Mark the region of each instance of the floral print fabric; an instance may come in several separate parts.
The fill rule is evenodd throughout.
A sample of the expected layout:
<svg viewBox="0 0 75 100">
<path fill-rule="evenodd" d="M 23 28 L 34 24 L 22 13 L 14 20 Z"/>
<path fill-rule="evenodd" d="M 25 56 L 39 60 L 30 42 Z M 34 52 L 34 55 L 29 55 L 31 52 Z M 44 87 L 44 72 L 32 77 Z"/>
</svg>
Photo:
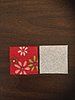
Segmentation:
<svg viewBox="0 0 75 100">
<path fill-rule="evenodd" d="M 38 74 L 38 47 L 36 46 L 21 46 L 19 47 L 10 47 L 10 74 L 13 75 L 25 75 L 34 74 Z"/>
</svg>

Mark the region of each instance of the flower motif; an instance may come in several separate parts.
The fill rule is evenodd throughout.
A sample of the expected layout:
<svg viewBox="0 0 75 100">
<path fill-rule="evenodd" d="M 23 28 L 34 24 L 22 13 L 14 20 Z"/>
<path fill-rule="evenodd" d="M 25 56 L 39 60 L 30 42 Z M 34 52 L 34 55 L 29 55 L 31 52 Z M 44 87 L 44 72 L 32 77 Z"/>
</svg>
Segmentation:
<svg viewBox="0 0 75 100">
<path fill-rule="evenodd" d="M 25 56 L 26 55 L 28 47 L 22 46 L 24 47 L 19 47 L 20 50 L 17 52 L 20 53 L 21 57 L 22 55 Z"/>
<path fill-rule="evenodd" d="M 25 65 L 27 65 L 27 61 L 24 61 L 23 65 L 19 60 L 18 63 L 19 64 L 14 64 L 14 67 L 18 68 L 17 69 L 16 71 L 15 69 L 15 74 L 19 74 L 22 75 L 27 74 L 26 70 L 27 71 L 31 69 Z"/>
<path fill-rule="evenodd" d="M 9 53 L 10 57 L 9 60 L 10 58 L 10 74 L 13 75 L 27 75 L 38 74 L 38 46 L 27 46 L 23 45 L 25 46 L 21 46 L 17 47 L 19 46 L 11 47 L 10 48 L 10 55 Z"/>
<path fill-rule="evenodd" d="M 14 57 L 10 59 L 10 63 L 13 64 L 18 62 L 18 59 L 15 57 Z"/>
<path fill-rule="evenodd" d="M 29 63 L 31 64 L 28 65 L 31 69 L 32 72 L 35 68 L 38 72 L 38 60 L 36 56 L 32 56 L 34 57 L 31 59 L 29 59 Z"/>
</svg>

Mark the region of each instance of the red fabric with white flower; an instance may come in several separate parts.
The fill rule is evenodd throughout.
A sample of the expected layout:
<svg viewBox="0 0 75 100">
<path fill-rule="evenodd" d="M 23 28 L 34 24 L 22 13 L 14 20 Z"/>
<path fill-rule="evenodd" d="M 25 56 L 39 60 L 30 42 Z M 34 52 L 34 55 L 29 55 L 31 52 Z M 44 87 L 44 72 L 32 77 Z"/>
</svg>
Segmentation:
<svg viewBox="0 0 75 100">
<path fill-rule="evenodd" d="M 34 74 L 38 74 L 38 47 L 36 46 L 24 46 L 22 47 L 10 47 L 10 74 L 15 75 L 25 75 Z"/>
</svg>

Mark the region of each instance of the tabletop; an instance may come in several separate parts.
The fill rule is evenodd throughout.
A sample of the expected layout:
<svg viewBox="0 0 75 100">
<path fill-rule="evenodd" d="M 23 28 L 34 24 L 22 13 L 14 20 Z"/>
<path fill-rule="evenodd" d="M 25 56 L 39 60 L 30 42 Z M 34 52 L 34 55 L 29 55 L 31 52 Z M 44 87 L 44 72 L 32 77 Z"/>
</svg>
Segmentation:
<svg viewBox="0 0 75 100">
<path fill-rule="evenodd" d="M 72 1 L 68 0 L 0 0 L 0 100 L 47 100 L 67 100 L 65 99 L 75 100 L 75 67 L 75 21 L 74 4 Z M 10 63 L 9 62 L 9 48 L 10 46 L 27 45 L 38 45 L 36 46 L 43 45 L 58 45 L 60 44 L 61 45 L 65 44 L 69 46 L 69 51 L 68 49 L 69 55 L 68 54 L 69 63 L 69 70 L 68 74 L 51 74 L 39 75 L 19 76 L 10 75 L 9 70 Z"/>
</svg>

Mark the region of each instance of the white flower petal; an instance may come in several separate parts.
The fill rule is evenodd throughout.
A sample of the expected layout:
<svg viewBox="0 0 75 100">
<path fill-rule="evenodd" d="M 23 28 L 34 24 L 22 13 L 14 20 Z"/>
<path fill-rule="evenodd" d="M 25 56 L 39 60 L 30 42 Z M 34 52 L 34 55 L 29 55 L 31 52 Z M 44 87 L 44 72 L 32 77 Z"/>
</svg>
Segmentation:
<svg viewBox="0 0 75 100">
<path fill-rule="evenodd" d="M 25 70 L 30 70 L 30 68 L 28 67 L 26 67 Z"/>
<path fill-rule="evenodd" d="M 13 65 L 17 68 L 20 68 L 20 66 L 16 64 Z"/>
<path fill-rule="evenodd" d="M 27 61 L 24 61 L 23 67 L 25 67 L 27 63 Z"/>
<path fill-rule="evenodd" d="M 24 49 L 25 47 L 26 46 L 21 47 Z"/>
<path fill-rule="evenodd" d="M 27 53 L 27 51 L 24 52 Z"/>
<path fill-rule="evenodd" d="M 20 47 L 18 47 L 22 50 L 24 48 Z"/>
<path fill-rule="evenodd" d="M 23 72 L 26 76 L 27 73 L 24 71 Z"/>
<path fill-rule="evenodd" d="M 20 75 L 22 75 L 23 74 L 21 70 Z"/>
<path fill-rule="evenodd" d="M 25 52 L 23 52 L 24 57 L 25 56 Z"/>
<path fill-rule="evenodd" d="M 22 64 L 19 60 L 18 63 L 21 67 L 22 65 Z"/>
<path fill-rule="evenodd" d="M 20 50 L 17 52 L 20 53 L 22 51 Z"/>
<path fill-rule="evenodd" d="M 18 74 L 20 70 L 19 69 L 15 71 L 15 74 Z"/>
<path fill-rule="evenodd" d="M 21 52 L 20 54 L 22 57 L 23 53 L 23 52 Z"/>
<path fill-rule="evenodd" d="M 27 47 L 24 49 L 27 50 L 29 48 Z"/>
</svg>

